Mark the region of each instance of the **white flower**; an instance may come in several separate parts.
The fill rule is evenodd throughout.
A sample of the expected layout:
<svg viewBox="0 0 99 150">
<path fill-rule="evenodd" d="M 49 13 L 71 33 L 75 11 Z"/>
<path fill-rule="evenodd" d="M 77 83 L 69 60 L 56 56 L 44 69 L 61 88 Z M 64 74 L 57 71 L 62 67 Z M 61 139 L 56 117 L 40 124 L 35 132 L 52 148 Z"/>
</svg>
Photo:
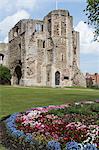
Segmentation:
<svg viewBox="0 0 99 150">
<path fill-rule="evenodd" d="M 30 118 L 34 117 L 40 114 L 41 112 L 42 111 L 35 110 L 33 111 L 30 112 L 30 114 L 29 112 L 27 116 Z"/>
</svg>

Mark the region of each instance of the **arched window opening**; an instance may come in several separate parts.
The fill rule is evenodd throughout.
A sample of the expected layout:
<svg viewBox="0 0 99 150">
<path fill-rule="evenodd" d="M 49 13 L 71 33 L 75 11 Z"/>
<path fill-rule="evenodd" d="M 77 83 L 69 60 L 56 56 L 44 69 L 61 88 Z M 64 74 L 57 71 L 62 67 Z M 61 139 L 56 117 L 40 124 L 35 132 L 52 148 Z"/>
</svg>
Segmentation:
<svg viewBox="0 0 99 150">
<path fill-rule="evenodd" d="M 51 35 L 51 19 L 49 19 L 48 22 L 48 31 Z"/>
<path fill-rule="evenodd" d="M 3 62 L 4 56 L 3 54 L 0 54 L 0 64 L 4 63 Z"/>
<path fill-rule="evenodd" d="M 20 42 L 19 47 L 21 50 L 21 44 Z"/>
<path fill-rule="evenodd" d="M 41 25 L 41 29 L 43 33 L 43 25 Z"/>
<path fill-rule="evenodd" d="M 40 24 L 36 24 L 35 29 L 36 32 L 42 31 L 42 26 Z"/>
<path fill-rule="evenodd" d="M 62 55 L 62 62 L 63 60 L 63 53 Z"/>
<path fill-rule="evenodd" d="M 74 53 L 76 56 L 76 47 L 74 47 Z"/>
<path fill-rule="evenodd" d="M 60 72 L 58 70 L 55 74 L 55 85 L 60 85 Z"/>
<path fill-rule="evenodd" d="M 19 66 L 18 65 L 15 69 L 15 73 L 17 78 L 16 83 L 17 84 L 19 85 L 20 84 L 20 80 L 22 76 L 21 67 Z"/>
<path fill-rule="evenodd" d="M 43 41 L 43 48 L 45 48 L 45 41 Z"/>
<path fill-rule="evenodd" d="M 47 78 L 48 83 L 50 80 L 50 73 L 48 71 Z"/>
</svg>

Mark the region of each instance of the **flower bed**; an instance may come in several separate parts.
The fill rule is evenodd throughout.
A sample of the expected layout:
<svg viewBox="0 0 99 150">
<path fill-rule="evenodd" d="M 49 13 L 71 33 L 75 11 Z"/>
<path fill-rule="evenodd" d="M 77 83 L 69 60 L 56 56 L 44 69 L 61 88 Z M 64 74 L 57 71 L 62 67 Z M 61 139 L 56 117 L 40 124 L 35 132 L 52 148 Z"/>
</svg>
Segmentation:
<svg viewBox="0 0 99 150">
<path fill-rule="evenodd" d="M 68 113 L 68 110 L 67 105 L 63 105 L 59 106 L 55 106 L 41 107 L 31 109 L 26 111 L 27 112 L 17 113 L 12 115 L 7 119 L 5 120 L 6 128 L 10 137 L 13 137 L 13 139 L 19 141 L 17 142 L 23 144 L 23 146 L 28 144 L 27 148 L 30 145 L 29 149 L 35 149 L 33 150 L 40 149 L 57 150 L 66 149 L 68 150 L 73 148 L 78 149 L 86 149 L 86 150 L 91 147 L 92 149 L 96 149 L 99 148 L 99 135 L 98 137 L 99 126 L 97 125 L 97 121 L 98 117 L 97 113 L 89 115 L 82 114 L 78 113 Z"/>
</svg>

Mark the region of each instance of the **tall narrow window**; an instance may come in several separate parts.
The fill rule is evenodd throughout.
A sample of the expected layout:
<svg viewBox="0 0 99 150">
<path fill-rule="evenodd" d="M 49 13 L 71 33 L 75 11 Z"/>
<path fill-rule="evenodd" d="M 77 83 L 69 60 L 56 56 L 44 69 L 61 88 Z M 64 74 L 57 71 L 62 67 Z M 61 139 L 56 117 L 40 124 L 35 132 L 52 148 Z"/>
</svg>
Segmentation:
<svg viewBox="0 0 99 150">
<path fill-rule="evenodd" d="M 3 64 L 4 55 L 2 54 L 0 54 L 0 65 Z"/>
<path fill-rule="evenodd" d="M 41 27 L 41 28 L 43 32 L 43 24 Z"/>
<path fill-rule="evenodd" d="M 37 42 L 37 46 L 40 47 L 40 40 L 38 38 Z"/>
<path fill-rule="evenodd" d="M 48 71 L 47 78 L 48 83 L 50 80 L 50 75 Z"/>
<path fill-rule="evenodd" d="M 60 85 L 60 72 L 58 70 L 55 74 L 55 85 Z"/>
<path fill-rule="evenodd" d="M 42 26 L 40 24 L 36 24 L 35 29 L 36 32 L 38 32 L 42 30 Z"/>
<path fill-rule="evenodd" d="M 54 35 L 59 36 L 59 22 L 55 22 L 54 25 Z"/>
<path fill-rule="evenodd" d="M 63 60 L 63 53 L 62 55 L 62 62 Z"/>
<path fill-rule="evenodd" d="M 38 39 L 37 42 L 38 47 L 41 48 L 45 48 L 45 41 L 44 41 L 40 39 Z"/>
<path fill-rule="evenodd" d="M 61 22 L 61 35 L 64 35 L 66 32 L 66 23 L 65 22 Z"/>
<path fill-rule="evenodd" d="M 20 42 L 19 47 L 21 50 L 21 44 Z"/>
<path fill-rule="evenodd" d="M 76 47 L 74 47 L 74 53 L 76 56 Z"/>
<path fill-rule="evenodd" d="M 43 41 L 43 48 L 45 48 L 45 41 Z"/>
<path fill-rule="evenodd" d="M 49 19 L 48 22 L 48 30 L 51 35 L 51 19 Z"/>
</svg>

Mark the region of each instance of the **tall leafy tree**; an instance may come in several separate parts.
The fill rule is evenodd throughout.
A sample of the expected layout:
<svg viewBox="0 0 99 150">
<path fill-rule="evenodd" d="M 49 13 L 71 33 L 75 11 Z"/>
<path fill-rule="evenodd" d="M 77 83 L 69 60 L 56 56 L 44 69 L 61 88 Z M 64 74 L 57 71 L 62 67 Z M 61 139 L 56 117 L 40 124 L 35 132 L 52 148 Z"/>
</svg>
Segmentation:
<svg viewBox="0 0 99 150">
<path fill-rule="evenodd" d="M 11 75 L 10 71 L 7 67 L 0 65 L 0 84 L 10 84 Z"/>
<path fill-rule="evenodd" d="M 97 40 L 99 35 L 99 0 L 87 0 L 87 5 L 85 10 L 84 10 L 88 18 L 87 22 L 90 26 L 91 25 L 95 28 L 94 35 L 94 39 Z"/>
</svg>

